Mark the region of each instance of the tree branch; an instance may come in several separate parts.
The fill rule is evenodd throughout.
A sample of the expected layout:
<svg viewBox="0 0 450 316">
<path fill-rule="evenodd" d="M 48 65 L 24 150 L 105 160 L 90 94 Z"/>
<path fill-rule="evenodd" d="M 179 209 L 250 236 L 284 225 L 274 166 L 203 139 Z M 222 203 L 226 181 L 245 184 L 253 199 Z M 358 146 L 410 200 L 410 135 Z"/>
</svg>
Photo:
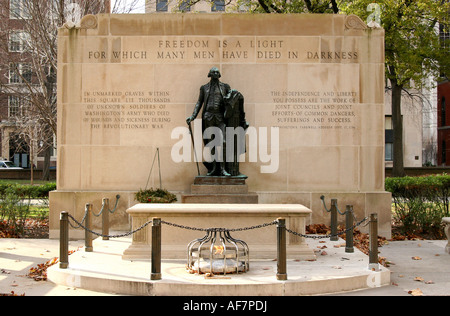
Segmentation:
<svg viewBox="0 0 450 316">
<path fill-rule="evenodd" d="M 265 0 L 258 0 L 258 2 L 263 9 L 266 13 L 270 13 L 270 10 L 268 6 L 266 5 Z"/>
<path fill-rule="evenodd" d="M 264 10 L 267 13 L 271 13 L 271 9 L 277 13 L 284 13 L 283 10 L 280 9 L 275 6 L 272 2 L 265 0 L 258 0 L 258 2 Z M 269 2 L 269 5 L 267 5 L 267 2 Z"/>
<path fill-rule="evenodd" d="M 339 8 L 336 2 L 336 0 L 331 0 L 331 3 L 333 11 L 334 14 L 338 14 L 339 12 Z"/>
<path fill-rule="evenodd" d="M 308 10 L 308 11 L 312 13 L 313 11 L 313 9 L 312 4 L 310 0 L 304 0 L 305 3 Z"/>
</svg>

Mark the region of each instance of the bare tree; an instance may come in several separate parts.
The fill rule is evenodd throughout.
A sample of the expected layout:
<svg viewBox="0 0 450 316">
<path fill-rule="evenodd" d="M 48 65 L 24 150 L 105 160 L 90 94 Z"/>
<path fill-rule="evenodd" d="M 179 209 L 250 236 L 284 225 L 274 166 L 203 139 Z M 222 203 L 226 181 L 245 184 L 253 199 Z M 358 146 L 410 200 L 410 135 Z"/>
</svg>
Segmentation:
<svg viewBox="0 0 450 316">
<path fill-rule="evenodd" d="M 127 0 L 129 1 L 123 0 L 112 0 L 112 2 L 110 8 L 110 12 L 113 13 L 130 13 L 134 10 L 138 9 L 142 9 L 140 7 L 140 1 L 138 0 Z"/>
<path fill-rule="evenodd" d="M 0 56 L 8 63 L 3 63 L 0 73 L 5 75 L 0 81 L 2 92 L 16 97 L 21 100 L 19 107 L 13 113 L 9 113 L 10 119 L 17 127 L 17 135 L 22 135 L 21 138 L 30 140 L 29 144 L 39 143 L 42 150 L 45 154 L 44 165 L 44 178 L 48 179 L 49 174 L 50 158 L 54 137 L 57 133 L 57 39 L 58 29 L 66 23 L 70 23 L 81 19 L 83 15 L 102 13 L 130 13 L 138 4 L 138 0 L 127 1 L 123 0 L 113 1 L 112 6 L 109 0 L 0 0 Z M 36 146 L 30 145 L 30 153 L 36 153 Z M 39 127 L 43 131 L 38 133 L 35 129 Z M 28 130 L 32 134 L 25 136 Z"/>
</svg>

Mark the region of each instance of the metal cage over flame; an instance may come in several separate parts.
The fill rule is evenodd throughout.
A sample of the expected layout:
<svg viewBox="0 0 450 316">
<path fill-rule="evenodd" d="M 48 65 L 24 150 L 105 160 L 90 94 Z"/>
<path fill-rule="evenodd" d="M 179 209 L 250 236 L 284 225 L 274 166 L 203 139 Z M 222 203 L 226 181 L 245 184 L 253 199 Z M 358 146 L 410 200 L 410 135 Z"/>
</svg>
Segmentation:
<svg viewBox="0 0 450 316">
<path fill-rule="evenodd" d="M 189 271 L 196 273 L 226 274 L 229 273 L 243 273 L 249 271 L 249 249 L 247 244 L 241 240 L 233 238 L 228 230 L 222 229 L 212 229 L 207 231 L 204 237 L 191 241 L 188 245 L 188 258 L 187 267 Z"/>
</svg>

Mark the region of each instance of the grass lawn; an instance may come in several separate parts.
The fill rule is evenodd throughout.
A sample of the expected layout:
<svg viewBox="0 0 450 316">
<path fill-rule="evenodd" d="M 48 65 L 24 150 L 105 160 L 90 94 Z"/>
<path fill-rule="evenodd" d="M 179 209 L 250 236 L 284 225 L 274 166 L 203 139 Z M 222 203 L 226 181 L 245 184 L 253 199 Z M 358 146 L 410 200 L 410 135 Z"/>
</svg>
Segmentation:
<svg viewBox="0 0 450 316">
<path fill-rule="evenodd" d="M 24 180 L 16 179 L 1 179 L 0 177 L 0 185 L 1 183 L 8 184 L 18 184 L 27 185 L 31 184 L 30 180 L 28 179 Z M 33 183 L 35 185 L 39 185 L 44 184 L 53 183 L 55 182 L 54 180 L 50 181 L 38 180 L 34 180 Z"/>
</svg>

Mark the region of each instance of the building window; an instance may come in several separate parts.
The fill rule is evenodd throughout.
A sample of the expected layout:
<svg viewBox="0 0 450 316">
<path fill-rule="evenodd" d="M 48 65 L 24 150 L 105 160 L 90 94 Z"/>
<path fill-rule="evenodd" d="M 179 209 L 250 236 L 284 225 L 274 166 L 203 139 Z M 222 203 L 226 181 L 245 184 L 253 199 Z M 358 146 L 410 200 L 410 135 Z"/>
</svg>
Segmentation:
<svg viewBox="0 0 450 316">
<path fill-rule="evenodd" d="M 444 139 L 442 142 L 442 146 L 441 151 L 442 149 L 441 156 L 441 160 L 443 165 L 446 165 L 446 142 Z"/>
<path fill-rule="evenodd" d="M 22 97 L 12 95 L 8 97 L 8 116 L 11 117 L 15 117 L 24 115 L 28 109 L 29 105 L 28 101 Z"/>
<path fill-rule="evenodd" d="M 442 127 L 446 126 L 446 102 L 445 97 L 442 97 L 441 104 L 441 125 Z"/>
<path fill-rule="evenodd" d="M 27 0 L 10 0 L 10 19 L 26 19 L 30 18 L 30 16 L 28 12 L 26 4 L 25 4 Z"/>
<path fill-rule="evenodd" d="M 386 143 L 385 146 L 385 161 L 393 161 L 393 143 Z"/>
<path fill-rule="evenodd" d="M 385 119 L 385 161 L 393 161 L 393 151 L 394 133 L 392 121 L 392 117 L 390 116 L 386 116 Z"/>
<path fill-rule="evenodd" d="M 179 9 L 182 12 L 188 12 L 192 9 L 191 8 L 190 0 L 185 0 L 180 4 Z"/>
<path fill-rule="evenodd" d="M 25 49 L 27 40 L 29 39 L 29 34 L 25 32 L 21 31 L 14 31 L 10 33 L 9 38 L 9 51 L 12 52 L 23 52 Z"/>
<path fill-rule="evenodd" d="M 9 74 L 9 83 L 12 84 L 30 83 L 31 82 L 32 76 L 31 65 L 26 63 L 10 63 Z"/>
<path fill-rule="evenodd" d="M 157 0 L 156 3 L 156 11 L 159 12 L 167 12 L 168 10 L 168 0 Z"/>
<path fill-rule="evenodd" d="M 213 7 L 212 5 L 211 11 L 214 12 L 225 11 L 225 1 L 223 0 L 214 0 L 213 3 Z"/>
</svg>

